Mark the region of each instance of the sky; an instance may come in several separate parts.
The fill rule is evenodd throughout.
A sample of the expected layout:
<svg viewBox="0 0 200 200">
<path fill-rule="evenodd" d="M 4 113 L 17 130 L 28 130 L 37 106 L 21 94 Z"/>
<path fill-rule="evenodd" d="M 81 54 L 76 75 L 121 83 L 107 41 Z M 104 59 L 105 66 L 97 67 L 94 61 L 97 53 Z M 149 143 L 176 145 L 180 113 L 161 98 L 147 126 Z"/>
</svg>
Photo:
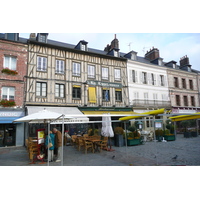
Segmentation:
<svg viewBox="0 0 200 200">
<path fill-rule="evenodd" d="M 200 33 L 55 33 L 49 33 L 48 38 L 49 39 L 76 45 L 80 40 L 84 40 L 88 42 L 88 47 L 101 50 L 105 50 L 104 49 L 108 43 L 109 45 L 113 39 L 115 34 L 116 34 L 117 38 L 119 41 L 119 46 L 120 52 L 127 53 L 132 50 L 138 52 L 137 56 L 142 56 L 153 47 L 158 48 L 160 52 L 160 56 L 164 62 L 168 62 L 172 60 L 176 61 L 179 66 L 180 58 L 186 55 L 189 57 L 190 64 L 192 65 L 192 68 L 200 71 Z M 20 33 L 20 37 L 29 38 L 30 33 Z"/>
</svg>

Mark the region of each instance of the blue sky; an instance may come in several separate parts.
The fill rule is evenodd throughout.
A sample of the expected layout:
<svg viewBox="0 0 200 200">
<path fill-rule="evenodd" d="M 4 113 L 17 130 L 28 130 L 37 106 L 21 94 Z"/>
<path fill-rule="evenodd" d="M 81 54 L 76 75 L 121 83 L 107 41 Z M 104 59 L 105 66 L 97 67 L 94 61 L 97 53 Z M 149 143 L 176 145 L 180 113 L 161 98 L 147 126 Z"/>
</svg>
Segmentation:
<svg viewBox="0 0 200 200">
<path fill-rule="evenodd" d="M 49 33 L 48 39 L 50 39 L 68 43 L 76 45 L 80 40 L 86 40 L 88 43 L 88 47 L 103 50 L 105 46 L 111 42 L 114 38 L 114 34 L 116 34 L 119 41 L 119 47 L 121 52 L 127 53 L 131 50 L 138 52 L 138 56 L 144 56 L 147 50 L 153 47 L 160 49 L 160 57 L 162 57 L 164 62 L 168 62 L 172 60 L 176 61 L 178 65 L 180 58 L 186 55 L 188 56 L 193 69 L 200 70 L 200 33 Z M 25 34 L 20 33 L 20 37 L 24 37 L 29 38 L 29 33 L 23 33 Z"/>
</svg>

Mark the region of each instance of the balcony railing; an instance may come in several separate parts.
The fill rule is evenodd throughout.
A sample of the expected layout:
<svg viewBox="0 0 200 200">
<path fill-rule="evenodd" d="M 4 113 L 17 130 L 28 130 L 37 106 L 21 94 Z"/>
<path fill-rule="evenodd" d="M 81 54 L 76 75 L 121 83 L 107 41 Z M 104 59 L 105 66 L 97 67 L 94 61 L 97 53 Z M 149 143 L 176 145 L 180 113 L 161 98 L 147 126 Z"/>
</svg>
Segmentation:
<svg viewBox="0 0 200 200">
<path fill-rule="evenodd" d="M 132 100 L 131 105 L 131 106 L 136 107 L 159 107 L 157 108 L 166 107 L 164 108 L 168 107 L 171 107 L 171 102 L 169 101 L 153 100 L 146 100 L 134 99 L 136 100 Z"/>
</svg>

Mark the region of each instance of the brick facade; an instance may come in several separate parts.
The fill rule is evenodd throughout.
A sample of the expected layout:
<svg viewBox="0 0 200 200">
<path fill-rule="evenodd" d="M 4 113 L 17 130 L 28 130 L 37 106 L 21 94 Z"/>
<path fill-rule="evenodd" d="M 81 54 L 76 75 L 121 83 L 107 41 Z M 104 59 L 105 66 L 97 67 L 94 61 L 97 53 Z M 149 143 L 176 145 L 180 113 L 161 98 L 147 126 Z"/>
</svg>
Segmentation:
<svg viewBox="0 0 200 200">
<path fill-rule="evenodd" d="M 15 89 L 15 100 L 16 106 L 21 107 L 23 106 L 24 100 L 25 82 L 25 78 L 27 71 L 27 45 L 21 43 L 9 41 L 7 40 L 0 40 L 0 100 L 2 95 L 1 92 L 2 92 L 1 88 L 4 87 L 14 87 Z M 4 73 L 1 72 L 4 67 L 4 55 L 16 57 L 17 58 L 16 65 L 16 71 L 19 73 L 16 75 L 8 75 Z"/>
</svg>

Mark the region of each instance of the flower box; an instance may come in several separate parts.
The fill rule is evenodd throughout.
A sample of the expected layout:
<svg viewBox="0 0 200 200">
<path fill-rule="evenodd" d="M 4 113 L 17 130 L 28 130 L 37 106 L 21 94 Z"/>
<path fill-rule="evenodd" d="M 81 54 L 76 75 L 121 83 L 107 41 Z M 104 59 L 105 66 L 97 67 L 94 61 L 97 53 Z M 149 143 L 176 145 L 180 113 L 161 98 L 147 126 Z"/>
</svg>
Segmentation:
<svg viewBox="0 0 200 200">
<path fill-rule="evenodd" d="M 141 138 L 137 139 L 127 139 L 127 145 L 129 146 L 140 145 L 141 143 Z"/>
<path fill-rule="evenodd" d="M 15 101 L 13 100 L 8 100 L 2 99 L 0 102 L 0 106 L 5 107 L 11 107 L 16 106 Z"/>
<path fill-rule="evenodd" d="M 19 73 L 17 71 L 9 69 L 10 68 L 5 68 L 1 70 L 1 72 L 9 75 L 17 75 Z"/>
<path fill-rule="evenodd" d="M 168 141 L 174 141 L 176 139 L 174 134 L 170 134 L 168 135 L 164 135 L 164 139 Z"/>
</svg>

